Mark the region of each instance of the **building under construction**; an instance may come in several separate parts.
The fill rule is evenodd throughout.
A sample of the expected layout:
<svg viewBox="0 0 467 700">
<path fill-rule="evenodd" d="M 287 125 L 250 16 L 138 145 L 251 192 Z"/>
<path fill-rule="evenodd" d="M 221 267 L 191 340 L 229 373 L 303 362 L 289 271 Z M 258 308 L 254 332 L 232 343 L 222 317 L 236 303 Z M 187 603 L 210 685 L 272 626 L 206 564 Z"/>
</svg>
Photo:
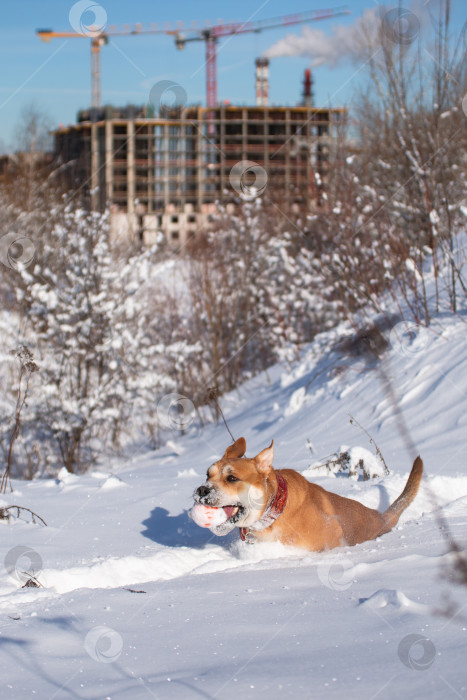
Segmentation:
<svg viewBox="0 0 467 700">
<path fill-rule="evenodd" d="M 135 235 L 148 240 L 158 231 L 163 231 L 172 245 L 180 245 L 204 225 L 219 202 L 232 207 L 253 191 L 251 185 L 242 181 L 242 168 L 246 177 L 262 172 L 260 187 L 286 207 L 312 208 L 320 204 L 321 188 L 326 184 L 328 165 L 339 127 L 344 119 L 345 111 L 341 109 L 319 109 L 312 106 L 310 76 L 305 75 L 303 103 L 295 107 L 269 106 L 268 101 L 267 61 L 259 58 L 256 63 L 256 106 L 178 107 L 159 107 L 156 115 L 148 109 L 107 107 L 93 112 L 81 112 L 76 125 L 60 128 L 55 133 L 55 154 L 61 163 L 69 163 L 75 186 L 86 184 L 90 207 L 96 210 L 111 207 L 114 233 Z"/>
</svg>

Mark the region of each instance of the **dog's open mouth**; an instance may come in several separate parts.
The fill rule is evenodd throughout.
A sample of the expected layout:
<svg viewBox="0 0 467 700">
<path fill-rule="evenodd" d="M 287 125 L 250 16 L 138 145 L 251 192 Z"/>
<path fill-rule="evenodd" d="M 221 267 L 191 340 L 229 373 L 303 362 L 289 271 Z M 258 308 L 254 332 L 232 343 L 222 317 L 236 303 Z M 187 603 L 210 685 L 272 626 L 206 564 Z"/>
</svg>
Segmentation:
<svg viewBox="0 0 467 700">
<path fill-rule="evenodd" d="M 243 521 L 247 513 L 247 509 L 240 504 L 236 505 L 216 506 L 201 503 L 195 500 L 195 504 L 190 511 L 190 516 L 197 525 L 201 527 L 208 528 L 216 535 L 224 535 L 230 532 Z"/>
<path fill-rule="evenodd" d="M 224 506 L 223 509 L 227 517 L 227 520 L 231 522 L 231 523 L 235 523 L 243 517 L 245 513 L 245 508 L 239 505 L 234 506 Z"/>
<path fill-rule="evenodd" d="M 227 519 L 229 519 L 237 513 L 239 509 L 238 506 L 224 506 L 223 509 L 227 517 Z"/>
</svg>

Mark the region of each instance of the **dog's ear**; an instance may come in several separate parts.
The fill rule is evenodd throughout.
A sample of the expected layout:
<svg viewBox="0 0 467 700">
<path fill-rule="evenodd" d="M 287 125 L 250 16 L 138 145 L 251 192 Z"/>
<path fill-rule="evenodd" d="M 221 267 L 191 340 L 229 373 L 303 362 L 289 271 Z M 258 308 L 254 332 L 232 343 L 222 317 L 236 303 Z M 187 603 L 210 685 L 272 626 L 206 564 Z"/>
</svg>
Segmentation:
<svg viewBox="0 0 467 700">
<path fill-rule="evenodd" d="M 273 449 L 274 444 L 272 439 L 271 445 L 260 452 L 254 459 L 256 463 L 258 471 L 262 474 L 266 476 L 272 468 L 274 450 Z"/>
<path fill-rule="evenodd" d="M 245 454 L 246 450 L 246 440 L 242 437 L 235 441 L 235 443 L 227 448 L 224 455 L 224 458 L 241 458 Z"/>
</svg>

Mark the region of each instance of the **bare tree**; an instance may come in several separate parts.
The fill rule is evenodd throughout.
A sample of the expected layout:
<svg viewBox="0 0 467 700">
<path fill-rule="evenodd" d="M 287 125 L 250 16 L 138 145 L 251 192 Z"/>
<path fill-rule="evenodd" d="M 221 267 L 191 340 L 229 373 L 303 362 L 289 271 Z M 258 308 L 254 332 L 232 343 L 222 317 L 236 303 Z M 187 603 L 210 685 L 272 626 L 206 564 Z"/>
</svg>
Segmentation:
<svg viewBox="0 0 467 700">
<path fill-rule="evenodd" d="M 52 121 L 49 115 L 34 102 L 30 102 L 24 106 L 19 115 L 18 121 L 15 132 L 15 151 L 34 154 L 42 154 L 51 150 L 52 146 L 52 139 L 51 135 Z"/>
</svg>

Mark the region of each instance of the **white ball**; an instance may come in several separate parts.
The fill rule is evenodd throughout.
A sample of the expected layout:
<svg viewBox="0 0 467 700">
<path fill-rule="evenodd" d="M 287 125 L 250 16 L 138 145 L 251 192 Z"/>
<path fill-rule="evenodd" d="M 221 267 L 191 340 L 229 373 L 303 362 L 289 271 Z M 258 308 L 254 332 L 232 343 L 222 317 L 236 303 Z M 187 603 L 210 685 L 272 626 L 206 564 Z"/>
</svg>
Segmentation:
<svg viewBox="0 0 467 700">
<path fill-rule="evenodd" d="M 218 508 L 197 503 L 192 508 L 190 514 L 192 519 L 198 526 L 208 528 L 215 527 L 223 523 L 227 520 L 227 516 L 223 508 Z"/>
</svg>

